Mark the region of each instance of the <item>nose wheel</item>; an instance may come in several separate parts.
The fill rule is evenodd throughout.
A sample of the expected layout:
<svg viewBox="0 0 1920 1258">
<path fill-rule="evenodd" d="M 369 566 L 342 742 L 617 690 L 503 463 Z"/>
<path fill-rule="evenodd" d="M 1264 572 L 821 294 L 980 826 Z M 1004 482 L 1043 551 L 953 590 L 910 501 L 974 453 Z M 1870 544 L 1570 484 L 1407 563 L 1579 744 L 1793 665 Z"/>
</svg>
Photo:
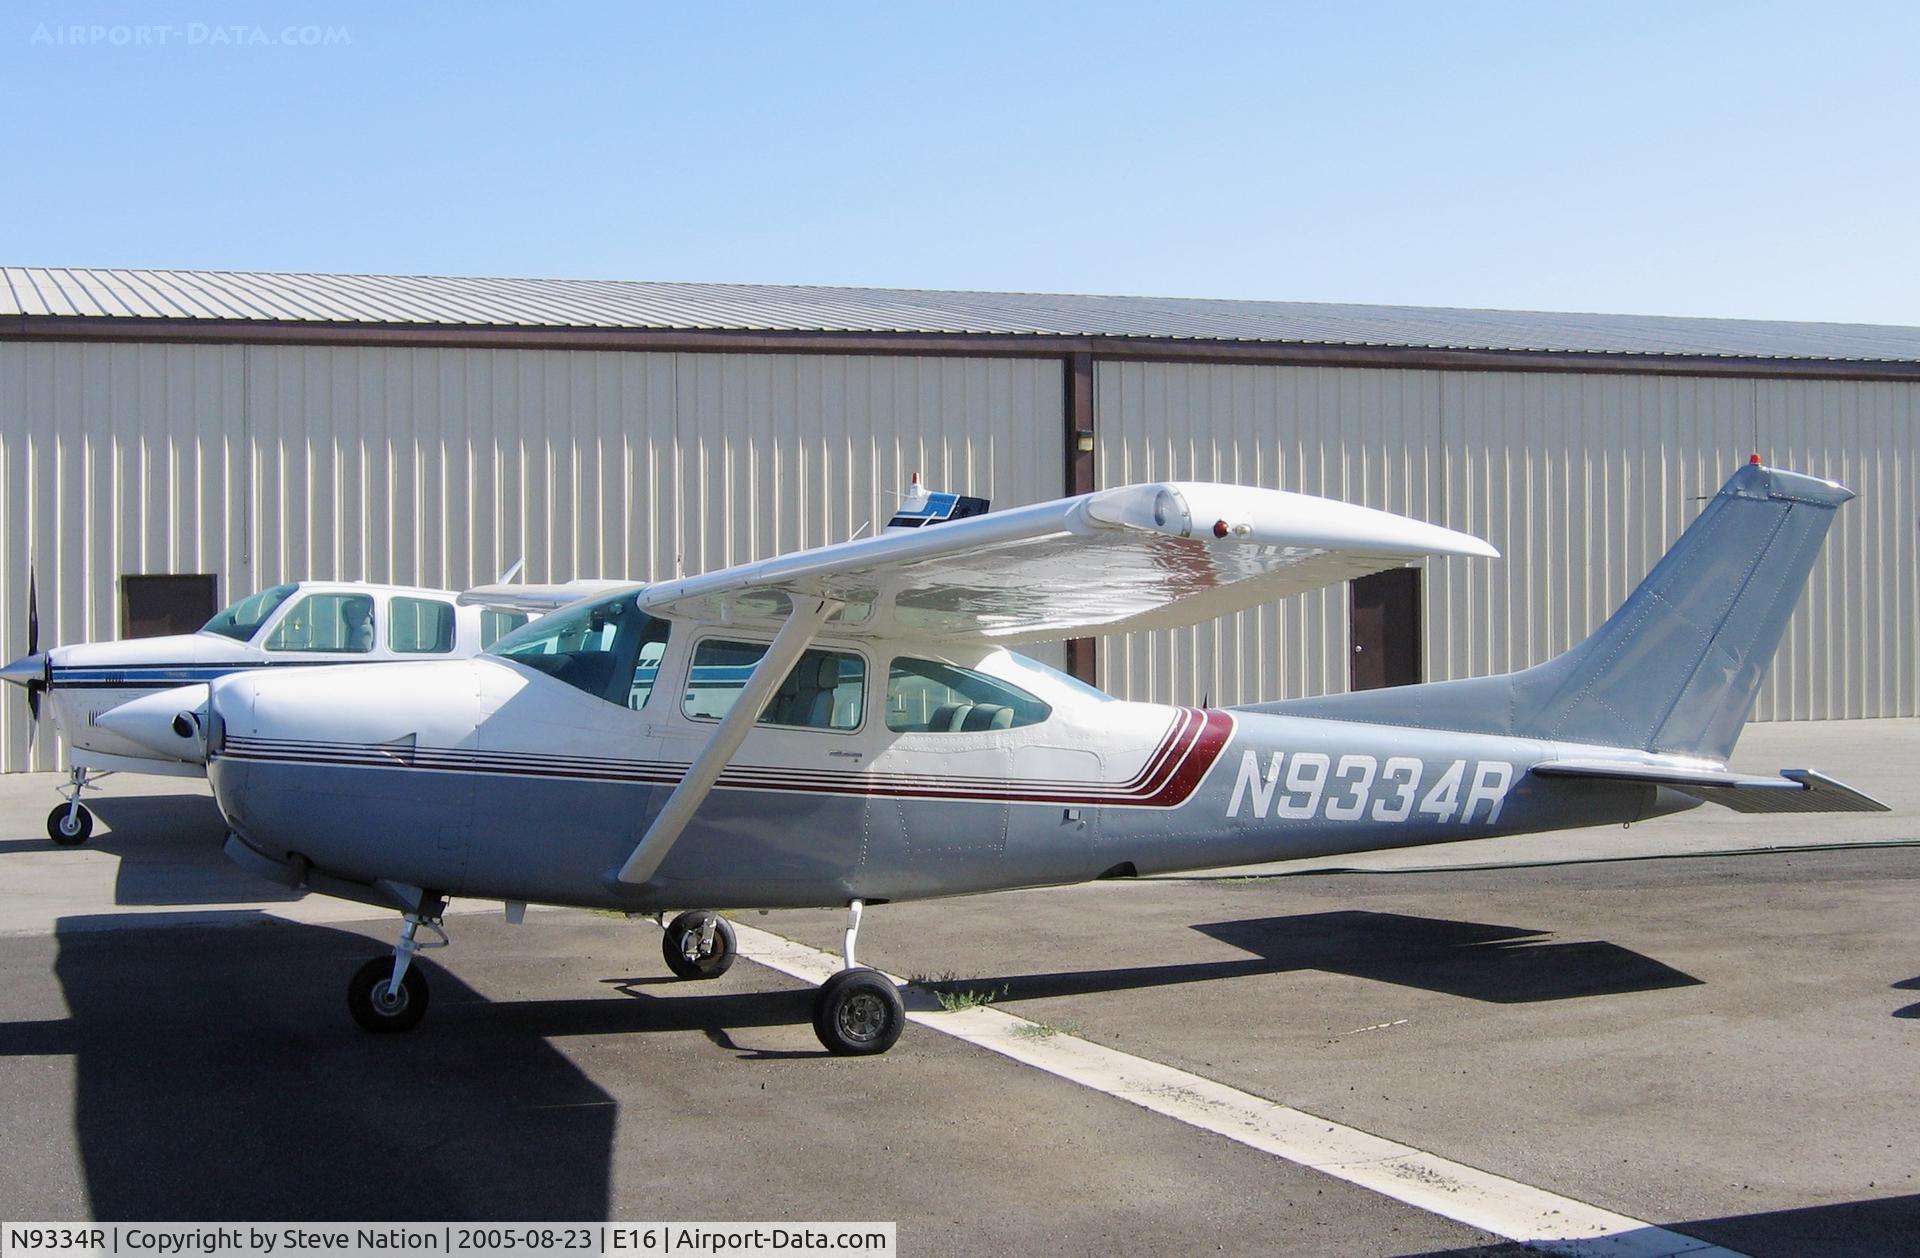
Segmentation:
<svg viewBox="0 0 1920 1258">
<path fill-rule="evenodd" d="M 54 808 L 47 816 L 47 834 L 53 842 L 62 846 L 77 846 L 85 843 L 93 831 L 94 817 L 91 811 L 79 801 L 81 793 L 89 784 L 90 772 L 87 768 L 76 767 L 71 770 L 70 780 L 66 788 L 66 801 Z"/>
<path fill-rule="evenodd" d="M 54 843 L 63 846 L 77 846 L 85 843 L 93 831 L 94 817 L 89 809 L 75 800 L 55 807 L 47 816 L 47 834 Z"/>
<path fill-rule="evenodd" d="M 397 989 L 393 987 L 394 963 L 386 957 L 371 959 L 358 970 L 349 984 L 347 996 L 349 1010 L 355 1022 L 365 1030 L 376 1033 L 394 1033 L 406 1031 L 417 1025 L 426 1012 L 429 1000 L 429 984 L 419 967 L 409 967 L 403 975 Z"/>
<path fill-rule="evenodd" d="M 411 1030 L 423 1018 L 429 1004 L 429 986 L 425 974 L 411 962 L 418 951 L 446 946 L 450 942 L 440 919 L 447 905 L 443 897 L 424 896 L 419 910 L 405 914 L 402 930 L 391 957 L 371 959 L 357 970 L 347 988 L 347 1005 L 353 1020 L 367 1032 L 394 1033 Z M 423 927 L 433 936 L 423 942 L 417 936 Z"/>
</svg>

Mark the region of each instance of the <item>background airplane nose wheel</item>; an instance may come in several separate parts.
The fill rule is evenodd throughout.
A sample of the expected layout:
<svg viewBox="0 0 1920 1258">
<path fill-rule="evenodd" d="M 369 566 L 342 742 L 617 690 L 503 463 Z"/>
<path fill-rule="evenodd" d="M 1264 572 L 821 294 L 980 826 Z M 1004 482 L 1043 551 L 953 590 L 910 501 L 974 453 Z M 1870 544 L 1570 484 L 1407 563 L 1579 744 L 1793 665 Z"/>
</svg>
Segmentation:
<svg viewBox="0 0 1920 1258">
<path fill-rule="evenodd" d="M 885 1052 L 900 1038 L 905 1022 L 903 1001 L 892 982 L 879 972 L 865 967 L 840 971 L 822 985 L 815 997 L 814 1028 L 823 1046 L 836 1055 L 871 1055 Z"/>
<path fill-rule="evenodd" d="M 91 836 L 94 820 L 91 811 L 83 805 L 75 807 L 67 803 L 62 803 L 54 808 L 47 816 L 47 833 L 54 843 L 65 846 L 82 845 Z"/>
<path fill-rule="evenodd" d="M 365 1030 L 378 1033 L 402 1032 L 410 1029 L 420 1021 L 426 1011 L 429 995 L 427 981 L 418 966 L 408 966 L 397 992 L 389 992 L 395 964 L 390 957 L 380 957 L 369 961 L 356 972 L 348 987 L 348 1006 L 354 1020 Z"/>
<path fill-rule="evenodd" d="M 717 978 L 730 968 L 736 956 L 736 937 L 731 924 L 712 911 L 690 911 L 679 914 L 666 926 L 663 941 L 663 952 L 667 965 L 677 977 L 688 980 Z"/>
</svg>

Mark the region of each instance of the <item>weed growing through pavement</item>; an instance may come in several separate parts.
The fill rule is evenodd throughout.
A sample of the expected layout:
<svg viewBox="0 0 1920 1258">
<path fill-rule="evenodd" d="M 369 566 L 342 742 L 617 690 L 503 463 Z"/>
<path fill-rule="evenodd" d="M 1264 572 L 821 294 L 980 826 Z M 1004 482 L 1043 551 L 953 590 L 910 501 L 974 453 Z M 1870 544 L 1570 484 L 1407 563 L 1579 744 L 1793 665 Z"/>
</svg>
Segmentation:
<svg viewBox="0 0 1920 1258">
<path fill-rule="evenodd" d="M 1049 1039 L 1057 1035 L 1066 1035 L 1078 1038 L 1083 1038 L 1080 1028 L 1075 1023 L 1065 1023 L 1027 1022 L 1013 1028 L 1012 1034 L 1020 1038 L 1040 1040 Z"/>
<path fill-rule="evenodd" d="M 957 1012 L 989 1005 L 1008 994 L 1009 987 L 1003 984 L 996 989 L 990 988 L 983 989 L 964 985 L 952 971 L 938 977 L 922 975 L 913 976 L 911 982 L 915 985 L 931 991 L 944 1012 Z"/>
</svg>

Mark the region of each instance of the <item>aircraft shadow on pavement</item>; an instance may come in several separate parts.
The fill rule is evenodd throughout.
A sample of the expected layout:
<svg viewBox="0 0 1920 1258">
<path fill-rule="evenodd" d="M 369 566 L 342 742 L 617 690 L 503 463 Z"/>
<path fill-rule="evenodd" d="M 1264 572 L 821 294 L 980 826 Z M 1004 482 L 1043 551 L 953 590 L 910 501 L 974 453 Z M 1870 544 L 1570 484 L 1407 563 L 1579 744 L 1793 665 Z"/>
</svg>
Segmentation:
<svg viewBox="0 0 1920 1258">
<path fill-rule="evenodd" d="M 1313 969 L 1496 1003 L 1526 1003 L 1697 986 L 1701 980 L 1635 951 L 1607 941 L 1552 942 L 1550 931 L 1506 925 L 1358 910 L 1350 910 L 1198 925 L 1197 930 L 1259 956 L 1281 969 Z"/>
<path fill-rule="evenodd" d="M 1903 1019 L 1920 1019 L 1920 1002 L 1895 1010 L 1892 1016 Z M 1907 991 L 1920 990 L 1920 976 L 1910 979 L 1904 980 L 1891 984 L 1892 989 Z"/>
<path fill-rule="evenodd" d="M 1550 932 L 1504 925 L 1351 910 L 1195 925 L 1194 929 L 1255 956 L 1249 959 L 1096 970 L 972 978 L 956 985 L 1005 988 L 1004 999 L 1016 1001 L 1134 989 L 1303 970 L 1318 970 L 1497 1003 L 1522 1003 L 1657 990 L 1701 984 L 1699 979 L 1627 948 L 1604 941 L 1548 942 Z"/>
<path fill-rule="evenodd" d="M 1808 1207 L 1785 1209 L 1661 1224 L 1667 1229 L 1738 1252 L 1767 1256 L 1844 1254 L 1851 1258 L 1909 1258 L 1915 1252 L 1913 1238 L 1920 1233 L 1920 1195 L 1904 1195 Z M 1613 1237 L 1620 1253 L 1665 1252 L 1656 1235 L 1644 1229 Z M 1418 1258 L 1477 1258 L 1487 1255 L 1527 1252 L 1515 1246 L 1484 1246 L 1422 1253 Z"/>
<path fill-rule="evenodd" d="M 114 903 L 126 905 L 217 905 L 291 901 L 301 898 L 301 893 L 285 890 L 246 872 L 227 859 L 223 852 L 226 827 L 210 796 L 194 794 L 160 794 L 148 796 L 88 796 L 86 803 L 106 829 L 95 833 L 83 850 L 101 851 L 119 857 L 114 890 Z M 43 838 L 8 840 L 0 850 L 35 851 L 63 850 Z"/>
<path fill-rule="evenodd" d="M 486 1017 L 475 1035 L 473 1011 L 497 1008 L 447 971 L 434 967 L 433 1026 L 411 1035 L 371 1036 L 353 1026 L 342 1004 L 345 977 L 381 944 L 350 931 L 288 924 L 101 930 L 83 919 L 62 922 L 54 968 L 70 1014 L 64 1020 L 0 1023 L 0 1056 L 53 1055 L 72 1059 L 72 1125 L 92 1216 L 99 1219 L 359 1220 L 594 1219 L 606 1218 L 616 1102 L 546 1041 L 553 1028 L 541 1017 Z"/>
</svg>

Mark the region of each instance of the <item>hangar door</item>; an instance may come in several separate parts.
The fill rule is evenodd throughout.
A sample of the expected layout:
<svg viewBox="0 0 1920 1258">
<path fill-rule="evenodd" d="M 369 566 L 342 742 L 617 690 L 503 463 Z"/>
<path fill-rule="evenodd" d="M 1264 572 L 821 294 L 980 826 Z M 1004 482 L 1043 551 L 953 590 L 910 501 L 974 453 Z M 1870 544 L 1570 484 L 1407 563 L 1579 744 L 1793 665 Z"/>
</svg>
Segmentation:
<svg viewBox="0 0 1920 1258">
<path fill-rule="evenodd" d="M 1421 681 L 1420 569 L 1400 568 L 1366 576 L 1350 583 L 1350 631 L 1349 689 L 1354 691 L 1412 684 Z"/>
</svg>

